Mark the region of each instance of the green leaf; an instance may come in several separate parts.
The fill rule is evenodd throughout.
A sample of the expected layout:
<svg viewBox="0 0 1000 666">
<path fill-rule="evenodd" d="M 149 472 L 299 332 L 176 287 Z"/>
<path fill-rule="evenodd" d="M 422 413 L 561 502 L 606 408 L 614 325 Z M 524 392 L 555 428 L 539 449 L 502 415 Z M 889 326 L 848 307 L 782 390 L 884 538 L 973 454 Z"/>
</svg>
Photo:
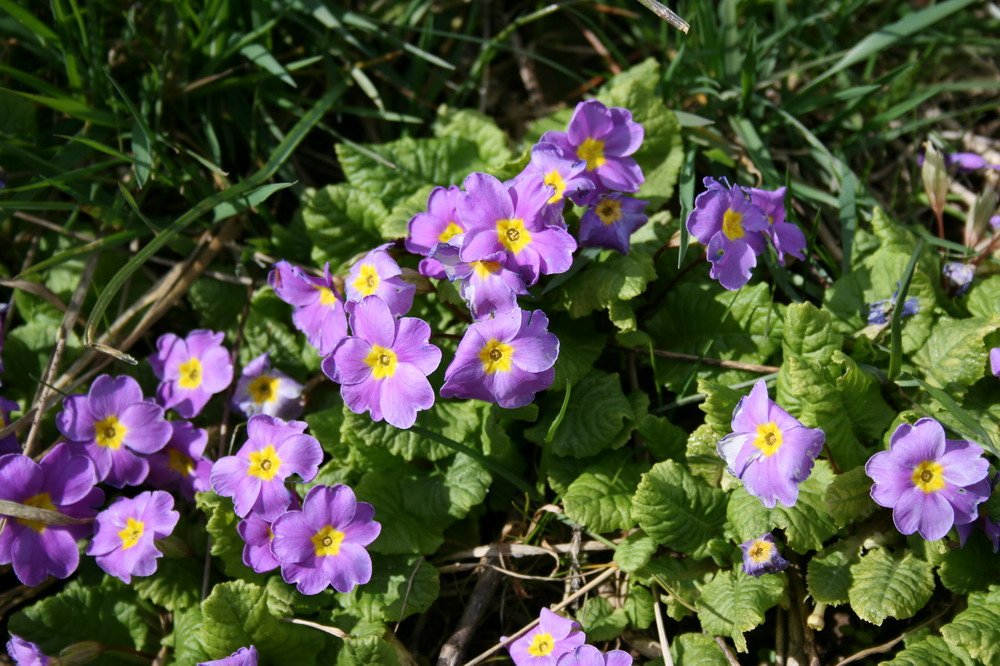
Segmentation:
<svg viewBox="0 0 1000 666">
<path fill-rule="evenodd" d="M 173 612 L 196 606 L 200 600 L 204 563 L 192 557 L 178 558 L 162 557 L 157 562 L 157 570 L 149 577 L 134 577 L 132 585 L 140 597 Z"/>
<path fill-rule="evenodd" d="M 340 598 L 340 603 L 346 608 L 363 603 L 378 609 L 383 619 L 388 622 L 399 622 L 411 615 L 426 612 L 438 597 L 440 586 L 438 570 L 421 557 L 412 555 L 398 555 L 390 556 L 375 554 L 373 558 L 373 576 L 369 583 L 356 587 L 348 596 Z"/>
<path fill-rule="evenodd" d="M 711 635 L 700 633 L 684 633 L 674 638 L 671 642 L 670 650 L 674 663 L 686 666 L 728 666 L 729 662 L 721 648 Z"/>
<path fill-rule="evenodd" d="M 402 663 L 396 649 L 380 636 L 366 636 L 362 637 L 345 639 L 343 648 L 337 657 L 336 666 L 370 666 L 376 664 L 388 666 L 397 666 Z"/>
<path fill-rule="evenodd" d="M 242 562 L 243 541 L 236 529 L 239 519 L 234 512 L 232 500 L 219 496 L 212 491 L 196 493 L 196 505 L 207 517 L 206 531 L 211 539 L 211 554 L 221 559 L 225 573 L 231 577 L 249 578 L 262 581 L 263 577 L 255 573 Z"/>
<path fill-rule="evenodd" d="M 634 573 L 646 565 L 659 546 L 655 541 L 641 530 L 639 530 L 630 535 L 617 546 L 613 560 L 624 573 Z"/>
<path fill-rule="evenodd" d="M 965 655 L 954 649 L 950 643 L 937 636 L 929 635 L 912 643 L 907 641 L 905 649 L 901 650 L 891 661 L 883 661 L 879 666 L 974 666 L 974 662 Z"/>
<path fill-rule="evenodd" d="M 493 164 L 501 164 L 513 160 L 514 156 L 508 146 L 507 136 L 490 117 L 472 109 L 463 109 L 459 110 L 442 107 L 438 111 L 433 127 L 434 135 L 438 137 L 455 137 L 472 141 L 477 147 L 479 157 L 489 160 Z"/>
<path fill-rule="evenodd" d="M 550 444 L 550 451 L 558 456 L 588 457 L 610 448 L 618 448 L 626 443 L 628 431 L 622 437 L 624 421 L 634 419 L 632 407 L 621 388 L 619 375 L 595 372 L 580 380 L 572 389 L 572 398 Z M 542 445 L 550 427 L 556 416 L 556 410 L 550 408 L 546 410 L 547 415 L 525 433 L 529 440 Z M 552 400 L 561 396 L 553 395 Z"/>
<path fill-rule="evenodd" d="M 381 241 L 380 224 L 389 215 L 384 203 L 377 195 L 345 183 L 339 183 L 316 190 L 306 190 L 302 203 L 301 213 L 308 237 L 312 243 L 312 259 L 318 266 L 329 261 L 334 272 L 347 267 L 358 252 L 378 245 Z"/>
<path fill-rule="evenodd" d="M 173 647 L 174 664 L 197 664 L 211 659 L 202 646 L 199 639 L 202 629 L 203 620 L 200 606 L 196 606 L 174 613 L 173 632 L 163 639 L 163 644 Z"/>
<path fill-rule="evenodd" d="M 865 472 L 864 467 L 859 466 L 835 477 L 826 490 L 824 497 L 824 503 L 831 516 L 838 527 L 844 527 L 854 522 L 867 518 L 877 507 L 871 498 L 870 493 L 872 481 Z"/>
<path fill-rule="evenodd" d="M 375 446 L 382 447 L 408 461 L 420 458 L 434 461 L 453 455 L 454 451 L 445 445 L 410 430 L 400 429 L 386 423 L 373 421 L 368 414 L 355 414 L 345 406 L 341 436 L 345 442 L 353 446 Z M 481 426 L 481 408 L 479 403 L 467 400 L 459 401 L 437 400 L 430 410 L 420 412 L 419 421 L 421 426 L 459 442 L 473 442 Z"/>
<path fill-rule="evenodd" d="M 784 593 L 785 579 L 781 574 L 771 574 L 755 578 L 747 575 L 741 571 L 719 571 L 714 579 L 703 588 L 701 597 L 697 601 L 699 616 L 703 629 L 709 635 L 731 636 L 739 652 L 747 652 L 747 644 L 743 634 L 762 623 L 766 611 L 778 603 Z"/>
<path fill-rule="evenodd" d="M 1000 328 L 1000 316 L 994 315 L 988 319 L 976 317 L 956 320 L 942 316 L 936 323 L 925 345 L 914 354 L 912 359 L 915 366 L 921 369 L 927 382 L 939 388 L 947 389 L 957 397 L 985 374 L 989 351 L 984 342 L 985 337 Z"/>
<path fill-rule="evenodd" d="M 666 461 L 657 464 L 643 476 L 633 500 L 633 517 L 644 531 L 657 542 L 679 551 L 699 558 L 706 556 L 708 543 L 712 538 L 721 537 L 726 507 L 726 495 L 721 491 L 710 487 L 695 477 L 682 465 L 673 461 Z"/>
<path fill-rule="evenodd" d="M 575 319 L 586 316 L 595 311 L 607 309 L 617 301 L 628 301 L 642 294 L 649 282 L 656 277 L 651 255 L 634 248 L 626 256 L 612 250 L 605 250 L 590 261 L 577 273 L 560 286 L 557 294 L 559 308 L 568 312 L 570 317 Z"/>
<path fill-rule="evenodd" d="M 651 587 L 661 587 L 666 593 L 661 596 L 661 601 L 665 604 L 668 616 L 678 621 L 691 613 L 690 608 L 701 594 L 701 588 L 717 573 L 717 567 L 711 559 L 680 558 L 667 556 L 653 559 L 647 566 L 636 574 L 635 578 L 644 582 Z"/>
<path fill-rule="evenodd" d="M 717 487 L 733 477 L 726 474 L 726 462 L 717 454 L 717 443 L 723 436 L 707 424 L 703 424 L 694 430 L 688 438 L 685 460 L 693 475 L 700 478 L 713 487 Z"/>
<path fill-rule="evenodd" d="M 945 587 L 955 593 L 963 595 L 973 592 L 986 590 L 990 585 L 1000 585 L 1000 570 L 996 565 L 996 555 L 993 551 L 992 543 L 981 530 L 975 529 L 962 547 L 950 549 L 946 553 L 943 561 L 938 568 L 938 575 Z"/>
<path fill-rule="evenodd" d="M 249 43 L 239 49 L 240 54 L 255 64 L 276 77 L 291 87 L 296 88 L 297 86 L 289 73 L 271 53 L 262 45 L 255 43 Z"/>
<path fill-rule="evenodd" d="M 866 553 L 858 563 L 851 566 L 852 583 L 849 593 L 850 606 L 861 618 L 878 626 L 888 617 L 903 619 L 911 617 L 923 608 L 932 595 L 935 586 L 932 565 L 909 552 L 901 553 L 890 553 L 887 549 L 879 548 Z"/>
<path fill-rule="evenodd" d="M 309 628 L 282 622 L 273 615 L 268 603 L 269 592 L 264 588 L 249 582 L 239 580 L 219 583 L 202 603 L 202 619 L 200 641 L 206 653 L 216 659 L 226 657 L 240 648 L 251 644 L 255 645 L 263 661 L 281 663 L 294 653 L 296 663 L 305 666 L 312 666 L 325 643 L 323 634 Z"/>
<path fill-rule="evenodd" d="M 188 292 L 188 297 L 191 305 L 200 316 L 200 322 L 203 328 L 218 331 L 224 331 L 235 330 L 244 306 L 247 292 L 246 288 L 240 285 L 203 277 L 195 281 Z"/>
<path fill-rule="evenodd" d="M 988 592 L 974 592 L 968 596 L 968 607 L 956 616 L 954 620 L 941 628 L 941 633 L 947 643 L 967 653 L 973 658 L 984 664 L 994 664 L 1000 661 L 1000 586 L 992 586 Z"/>
<path fill-rule="evenodd" d="M 641 585 L 630 585 L 623 607 L 629 624 L 636 630 L 645 630 L 652 624 L 655 619 L 652 594 L 649 589 Z"/>
<path fill-rule="evenodd" d="M 554 367 L 555 375 L 551 390 L 556 391 L 563 390 L 568 380 L 572 385 L 588 374 L 604 349 L 606 342 L 605 336 L 597 332 L 591 319 L 569 322 L 558 318 L 548 329 L 559 338 L 559 354 Z"/>
<path fill-rule="evenodd" d="M 786 308 L 782 344 L 784 356 L 796 355 L 818 364 L 828 363 L 834 351 L 841 348 L 843 336 L 835 331 L 831 324 L 832 319 L 829 312 L 817 308 L 809 302 L 791 304 Z"/>
<path fill-rule="evenodd" d="M 817 602 L 837 605 L 845 603 L 849 600 L 849 590 L 853 582 L 851 567 L 859 561 L 856 547 L 852 550 L 844 541 L 840 541 L 819 553 L 810 559 L 807 571 L 807 585 L 809 593 Z"/>
<path fill-rule="evenodd" d="M 577 617 L 589 641 L 593 642 L 608 641 L 617 638 L 628 625 L 628 619 L 624 608 L 613 608 L 609 601 L 600 596 L 591 596 L 587 600 Z"/>
<path fill-rule="evenodd" d="M 660 461 L 669 459 L 683 461 L 687 446 L 687 434 L 683 429 L 673 424 L 665 417 L 647 414 L 638 421 L 636 428 L 655 460 Z"/>
<path fill-rule="evenodd" d="M 741 391 L 707 379 L 698 379 L 697 392 L 706 395 L 705 400 L 698 404 L 698 408 L 706 414 L 705 423 L 717 433 L 730 433 L 733 413 L 740 399 L 745 396 L 748 392 Z"/>
<path fill-rule="evenodd" d="M 995 316 L 1000 316 L 1000 275 L 992 275 L 984 280 L 975 280 L 967 295 L 966 306 L 972 315 L 985 319 L 989 319 Z"/>
<path fill-rule="evenodd" d="M 633 527 L 631 512 L 632 497 L 638 485 L 641 474 L 649 468 L 647 464 L 609 458 L 591 466 L 570 485 L 563 499 L 566 515 L 576 522 L 583 525 L 593 532 L 602 533 Z"/>
</svg>

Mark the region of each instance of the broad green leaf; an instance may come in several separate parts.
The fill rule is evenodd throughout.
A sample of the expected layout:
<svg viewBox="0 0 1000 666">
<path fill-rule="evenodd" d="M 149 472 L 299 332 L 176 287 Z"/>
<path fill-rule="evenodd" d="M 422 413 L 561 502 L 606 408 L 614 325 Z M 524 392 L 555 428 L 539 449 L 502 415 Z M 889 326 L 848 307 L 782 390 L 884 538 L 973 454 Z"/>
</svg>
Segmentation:
<svg viewBox="0 0 1000 666">
<path fill-rule="evenodd" d="M 242 563 L 242 553 L 245 544 L 237 531 L 237 524 L 241 521 L 234 511 L 232 499 L 218 496 L 212 491 L 196 493 L 196 505 L 207 517 L 206 531 L 211 539 L 211 554 L 221 559 L 225 573 L 231 577 L 241 577 L 262 582 L 262 576 L 256 574 Z"/>
<path fill-rule="evenodd" d="M 648 535 L 660 543 L 681 552 L 699 557 L 705 557 L 708 543 L 712 538 L 721 537 L 723 523 L 725 519 L 726 497 L 722 491 L 710 487 L 694 476 L 682 465 L 673 461 L 666 461 L 657 464 L 643 476 L 633 500 L 633 518 Z"/>
<path fill-rule="evenodd" d="M 600 596 L 591 596 L 587 600 L 577 617 L 589 642 L 609 641 L 617 638 L 628 625 L 628 619 L 624 608 L 614 608 L 609 601 Z"/>
<path fill-rule="evenodd" d="M 316 190 L 307 190 L 302 201 L 301 214 L 308 236 L 312 244 L 312 260 L 320 266 L 329 261 L 334 272 L 347 268 L 357 254 L 380 244 L 381 240 L 380 224 L 389 215 L 384 201 L 376 194 L 354 187 L 347 183 L 341 183 Z"/>
<path fill-rule="evenodd" d="M 916 641 L 907 641 L 905 649 L 901 650 L 891 661 L 882 661 L 879 666 L 974 666 L 975 662 L 940 637 L 933 635 L 927 635 Z"/>
<path fill-rule="evenodd" d="M 656 462 L 669 459 L 683 461 L 687 446 L 687 435 L 683 429 L 673 424 L 664 417 L 647 414 L 638 421 L 636 428 Z"/>
<path fill-rule="evenodd" d="M 764 613 L 778 603 L 784 593 L 785 579 L 782 574 L 770 574 L 755 578 L 747 575 L 740 570 L 733 571 L 725 570 L 719 572 L 714 579 L 705 586 L 697 603 L 701 624 L 706 634 L 729 636 L 733 639 L 736 649 L 741 652 L 747 652 L 746 640 L 743 634 L 764 622 Z"/>
<path fill-rule="evenodd" d="M 641 585 L 630 585 L 623 607 L 630 626 L 637 630 L 645 630 L 652 624 L 655 618 L 653 607 L 653 596 L 649 589 Z"/>
<path fill-rule="evenodd" d="M 345 406 L 341 435 L 343 441 L 353 446 L 373 446 L 382 447 L 408 461 L 420 458 L 436 461 L 454 454 L 453 449 L 410 430 L 400 429 L 381 421 L 373 421 L 368 414 L 355 414 Z M 420 412 L 418 419 L 421 426 L 459 442 L 474 442 L 481 425 L 481 412 L 479 404 L 472 400 L 454 401 L 437 400 L 430 410 Z"/>
<path fill-rule="evenodd" d="M 989 318 L 976 317 L 956 320 L 945 317 L 940 318 L 935 324 L 932 332 L 925 345 L 913 355 L 913 363 L 922 370 L 926 381 L 933 386 L 949 390 L 954 394 L 960 394 L 985 374 L 989 351 L 984 342 L 985 337 L 1000 328 L 1000 316 L 994 315 Z"/>
<path fill-rule="evenodd" d="M 701 633 L 685 633 L 673 638 L 670 648 L 672 657 L 675 664 L 682 664 L 686 666 L 728 666 L 728 661 L 725 654 L 712 636 Z"/>
<path fill-rule="evenodd" d="M 631 515 L 631 502 L 642 473 L 648 469 L 649 465 L 625 460 L 617 461 L 611 459 L 590 467 L 574 481 L 570 485 L 563 499 L 566 514 L 574 521 L 583 525 L 593 532 L 602 533 L 629 528 L 634 525 Z"/>
<path fill-rule="evenodd" d="M 493 164 L 501 164 L 513 160 L 514 156 L 510 149 L 506 135 L 489 116 L 471 109 L 463 109 L 459 110 L 442 107 L 438 111 L 433 127 L 434 135 L 438 137 L 455 137 L 471 141 L 476 144 L 479 156 Z"/>
<path fill-rule="evenodd" d="M 203 619 L 200 606 L 195 606 L 173 613 L 173 632 L 162 640 L 164 644 L 173 647 L 174 664 L 197 664 L 211 659 L 204 649 L 199 639 L 202 629 Z"/>
<path fill-rule="evenodd" d="M 617 546 L 613 560 L 624 573 L 634 573 L 647 564 L 658 546 L 656 542 L 642 531 L 639 530 L 630 535 Z"/>
<path fill-rule="evenodd" d="M 973 658 L 984 664 L 994 664 L 1000 662 L 1000 586 L 993 585 L 988 592 L 974 592 L 968 596 L 966 609 L 957 615 L 954 620 L 941 628 L 941 634 L 948 643 L 967 653 Z"/>
<path fill-rule="evenodd" d="M 634 247 L 627 256 L 612 250 L 604 250 L 558 288 L 558 308 L 568 311 L 570 317 L 576 319 L 596 311 L 609 308 L 614 302 L 631 300 L 644 292 L 648 283 L 656 277 L 651 255 Z"/>
<path fill-rule="evenodd" d="M 366 636 L 346 639 L 342 649 L 337 657 L 336 666 L 370 666 L 376 664 L 387 666 L 398 666 L 403 663 L 396 649 L 380 636 Z"/>
<path fill-rule="evenodd" d="M 832 362 L 830 368 L 836 381 L 837 390 L 845 413 L 849 416 L 852 428 L 860 438 L 876 439 L 882 435 L 894 416 L 893 411 L 885 402 L 882 397 L 879 384 L 875 377 L 863 369 L 850 357 L 837 349 L 832 355 Z"/>
<path fill-rule="evenodd" d="M 830 313 L 817 308 L 809 302 L 790 304 L 785 313 L 782 347 L 784 356 L 796 355 L 820 364 L 828 363 L 834 351 L 841 348 L 843 336 L 833 330 Z"/>
<path fill-rule="evenodd" d="M 205 562 L 191 557 L 178 558 L 164 557 L 157 560 L 157 569 L 151 576 L 133 578 L 132 586 L 141 597 L 172 612 L 199 605 Z"/>
<path fill-rule="evenodd" d="M 730 433 L 733 413 L 741 398 L 747 395 L 748 391 L 741 391 L 707 379 L 698 379 L 697 392 L 706 395 L 705 400 L 698 404 L 698 408 L 706 414 L 705 421 L 715 432 L 725 434 Z"/>
<path fill-rule="evenodd" d="M 851 566 L 852 583 L 849 593 L 850 606 L 861 618 L 878 626 L 888 617 L 904 619 L 911 617 L 924 607 L 933 592 L 935 586 L 932 565 L 916 557 L 911 553 L 890 553 L 886 548 L 879 548 L 866 553 L 858 563 Z"/>
<path fill-rule="evenodd" d="M 667 556 L 654 559 L 633 577 L 637 580 L 641 580 L 651 588 L 660 587 L 664 592 L 660 599 L 665 605 L 668 617 L 679 620 L 691 614 L 691 610 L 701 593 L 702 586 L 717 573 L 717 566 L 709 559 L 681 558 Z"/>
<path fill-rule="evenodd" d="M 988 319 L 994 316 L 1000 316 L 1000 275 L 992 275 L 984 280 L 974 281 L 966 299 L 966 306 L 971 314 L 984 319 Z"/>
<path fill-rule="evenodd" d="M 864 467 L 859 466 L 835 477 L 826 490 L 824 497 L 824 503 L 830 515 L 838 527 L 844 527 L 854 522 L 867 518 L 877 507 L 871 498 L 870 493 L 872 481 L 865 472 Z"/>
<path fill-rule="evenodd" d="M 440 587 L 438 569 L 421 557 L 410 555 L 397 555 L 389 556 L 376 554 L 372 557 L 373 563 L 373 576 L 369 583 L 355 587 L 350 594 L 340 599 L 340 604 L 347 609 L 362 602 L 367 603 L 378 609 L 386 622 L 398 622 L 413 614 L 425 612 L 438 597 Z"/>
<path fill-rule="evenodd" d="M 551 390 L 560 391 L 564 389 L 567 381 L 573 385 L 588 374 L 604 349 L 606 342 L 605 336 L 596 331 L 590 318 L 580 321 L 568 322 L 558 319 L 548 329 L 559 338 L 559 353 L 555 366 L 555 375 Z"/>
<path fill-rule="evenodd" d="M 308 413 L 304 418 L 308 425 L 307 432 L 318 440 L 325 451 L 335 458 L 345 458 L 348 453 L 348 443 L 342 439 L 342 427 L 349 410 L 345 410 L 343 404 L 335 404 L 334 406 Z"/>
<path fill-rule="evenodd" d="M 627 431 L 622 438 L 624 421 L 635 418 L 632 407 L 622 390 L 619 376 L 595 371 L 578 382 L 572 389 L 572 398 L 551 442 L 550 449 L 555 455 L 581 458 L 595 455 L 603 450 L 621 447 L 627 439 Z M 542 445 L 557 412 L 551 405 L 546 414 L 537 425 L 526 431 L 526 436 L 537 444 Z M 554 394 L 551 399 L 562 398 Z"/>
<path fill-rule="evenodd" d="M 853 582 L 851 567 L 859 561 L 856 548 L 852 549 L 843 541 L 839 541 L 832 546 L 813 556 L 809 561 L 807 572 L 807 583 L 809 594 L 818 602 L 836 605 L 846 603 L 849 599 L 849 590 Z"/>
<path fill-rule="evenodd" d="M 997 557 L 993 550 L 992 543 L 978 527 L 982 524 L 977 520 L 977 527 L 968 538 L 964 546 L 948 550 L 944 556 L 943 561 L 938 568 L 938 575 L 943 585 L 954 593 L 963 595 L 988 589 L 990 585 L 1000 585 L 1000 570 L 997 566 Z"/>
<path fill-rule="evenodd" d="M 274 663 L 282 663 L 289 655 L 294 654 L 296 663 L 308 666 L 316 663 L 316 659 L 325 642 L 323 634 L 309 628 L 282 622 L 273 615 L 268 603 L 268 591 L 264 588 L 249 582 L 239 580 L 219 583 L 202 603 L 202 619 L 200 641 L 206 653 L 216 659 L 226 657 L 240 648 L 251 644 L 255 645 L 262 659 Z"/>
<path fill-rule="evenodd" d="M 191 305 L 199 315 L 202 328 L 218 331 L 235 331 L 246 300 L 247 289 L 243 286 L 205 277 L 201 277 L 192 284 L 188 292 L 188 298 Z"/>
<path fill-rule="evenodd" d="M 734 484 L 739 483 L 726 473 L 726 463 L 717 453 L 717 444 L 722 435 L 716 431 L 708 424 L 703 424 L 693 431 L 688 438 L 685 460 L 693 475 L 700 478 L 713 487 L 719 487 L 731 479 Z"/>
</svg>

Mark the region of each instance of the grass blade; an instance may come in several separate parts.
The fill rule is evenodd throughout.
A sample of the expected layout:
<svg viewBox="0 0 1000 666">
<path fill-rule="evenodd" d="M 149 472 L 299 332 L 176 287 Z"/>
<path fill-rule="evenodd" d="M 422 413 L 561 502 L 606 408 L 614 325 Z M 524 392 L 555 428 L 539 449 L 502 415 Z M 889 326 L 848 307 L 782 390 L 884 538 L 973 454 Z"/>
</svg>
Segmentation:
<svg viewBox="0 0 1000 666">
<path fill-rule="evenodd" d="M 900 372 L 902 351 L 901 328 L 901 322 L 903 307 L 912 279 L 915 269 L 924 245 L 924 238 L 918 238 L 900 286 L 893 310 L 891 321 L 891 336 L 890 359 L 887 381 L 893 382 Z"/>
</svg>

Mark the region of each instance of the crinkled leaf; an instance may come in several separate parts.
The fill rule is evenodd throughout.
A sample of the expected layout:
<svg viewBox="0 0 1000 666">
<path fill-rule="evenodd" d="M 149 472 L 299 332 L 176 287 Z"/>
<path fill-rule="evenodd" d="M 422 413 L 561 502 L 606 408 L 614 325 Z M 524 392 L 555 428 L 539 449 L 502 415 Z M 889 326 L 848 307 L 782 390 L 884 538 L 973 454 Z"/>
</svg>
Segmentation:
<svg viewBox="0 0 1000 666">
<path fill-rule="evenodd" d="M 558 293 L 560 308 L 567 311 L 572 319 L 583 317 L 595 311 L 609 308 L 613 302 L 630 300 L 643 293 L 648 283 L 656 277 L 651 255 L 635 248 L 626 256 L 612 250 L 605 250 L 589 262 L 577 273 L 560 286 Z"/>
<path fill-rule="evenodd" d="M 785 313 L 782 347 L 785 356 L 796 355 L 820 364 L 829 362 L 834 351 L 841 348 L 843 336 L 835 331 L 831 324 L 831 316 L 829 312 L 816 308 L 811 302 L 789 304 Z"/>
<path fill-rule="evenodd" d="M 986 279 L 974 281 L 968 293 L 966 305 L 970 313 L 977 317 L 988 319 L 994 316 L 1000 316 L 1000 275 L 992 275 Z"/>
<path fill-rule="evenodd" d="M 453 454 L 454 450 L 447 446 L 413 431 L 400 429 L 381 421 L 373 421 L 368 414 L 355 414 L 345 406 L 341 434 L 344 441 L 353 446 L 375 446 L 384 447 L 392 453 L 408 461 L 420 458 L 435 461 Z M 472 400 L 456 401 L 439 400 L 429 409 L 420 413 L 419 420 L 422 427 L 459 442 L 473 442 L 480 427 L 481 416 L 479 404 Z"/>
<path fill-rule="evenodd" d="M 705 557 L 707 544 L 712 538 L 721 537 L 726 507 L 726 495 L 721 491 L 710 487 L 701 480 L 695 477 L 682 465 L 673 461 L 666 461 L 657 464 L 643 476 L 633 500 L 633 517 L 647 534 L 660 543 L 681 552 L 700 557 Z"/>
<path fill-rule="evenodd" d="M 939 388 L 950 389 L 952 393 L 962 392 L 983 376 L 986 370 L 989 350 L 983 342 L 986 336 L 1000 328 L 1000 316 L 994 315 L 989 318 L 976 317 L 957 320 L 943 317 L 938 320 L 925 344 L 913 356 L 913 363 L 922 371 L 927 382 Z"/>
<path fill-rule="evenodd" d="M 872 481 L 865 472 L 864 467 L 859 466 L 835 477 L 826 490 L 824 497 L 824 503 L 830 515 L 838 526 L 842 527 L 867 517 L 877 508 L 870 496 Z"/>
<path fill-rule="evenodd" d="M 200 606 L 193 606 L 173 614 L 173 632 L 163 640 L 164 644 L 173 647 L 174 664 L 197 664 L 211 659 L 204 649 L 199 639 L 202 629 L 203 620 Z"/>
<path fill-rule="evenodd" d="M 176 558 L 164 557 L 157 560 L 157 570 L 149 577 L 134 577 L 132 585 L 140 597 L 174 612 L 197 605 L 200 601 L 204 563 L 192 557 Z"/>
<path fill-rule="evenodd" d="M 632 527 L 631 502 L 642 473 L 649 469 L 649 465 L 625 460 L 616 462 L 612 459 L 592 466 L 571 483 L 563 499 L 566 515 L 595 533 L 603 533 Z"/>
<path fill-rule="evenodd" d="M 410 555 L 398 555 L 390 556 L 375 554 L 373 558 L 373 575 L 371 581 L 364 585 L 355 587 L 349 595 L 340 599 L 341 604 L 347 609 L 363 600 L 379 610 L 384 620 L 388 622 L 398 622 L 413 614 L 425 612 L 438 597 L 440 586 L 438 570 L 421 557 Z"/>
<path fill-rule="evenodd" d="M 908 553 L 890 553 L 887 549 L 879 548 L 865 554 L 858 563 L 851 566 L 852 583 L 849 593 L 850 606 L 861 618 L 878 626 L 888 617 L 903 619 L 911 617 L 924 607 L 934 590 L 933 565 Z"/>
<path fill-rule="evenodd" d="M 988 589 L 990 585 L 1000 585 L 1000 570 L 997 566 L 997 556 L 993 551 L 992 543 L 978 527 L 981 523 L 977 523 L 977 527 L 967 540 L 964 546 L 948 550 L 938 569 L 939 578 L 946 588 L 957 594 L 967 594 Z"/>
<path fill-rule="evenodd" d="M 623 607 L 629 624 L 633 628 L 640 631 L 646 629 L 651 625 L 655 618 L 653 607 L 653 596 L 649 589 L 641 585 L 630 585 Z"/>
<path fill-rule="evenodd" d="M 691 614 L 691 609 L 700 595 L 702 587 L 716 572 L 717 568 L 711 560 L 665 556 L 652 559 L 647 566 L 639 571 L 634 577 L 644 582 L 649 586 L 661 588 L 664 592 L 661 596 L 661 600 L 665 605 L 668 617 L 677 620 Z"/>
<path fill-rule="evenodd" d="M 671 642 L 670 650 L 674 663 L 686 666 L 728 666 L 729 662 L 721 648 L 711 635 L 700 633 L 684 633 L 674 638 Z"/>
<path fill-rule="evenodd" d="M 809 593 L 817 602 L 840 605 L 847 602 L 849 590 L 853 580 L 850 567 L 859 561 L 856 548 L 850 551 L 847 544 L 841 541 L 817 554 L 809 560 L 807 572 L 807 584 Z"/>
<path fill-rule="evenodd" d="M 617 546 L 614 556 L 614 561 L 624 573 L 634 573 L 647 564 L 658 546 L 654 540 L 640 530 L 630 535 Z"/>
<path fill-rule="evenodd" d="M 681 461 L 684 457 L 687 446 L 687 435 L 683 429 L 673 424 L 665 417 L 648 414 L 640 419 L 637 424 L 637 429 L 655 460 L 660 461 L 669 459 Z"/>
<path fill-rule="evenodd" d="M 705 423 L 711 427 L 715 432 L 726 434 L 732 431 L 731 425 L 733 413 L 740 399 L 746 395 L 749 391 L 741 391 L 707 379 L 699 379 L 697 386 L 698 393 L 702 393 L 706 396 L 704 400 L 698 404 L 698 408 L 705 413 Z"/>
<path fill-rule="evenodd" d="M 712 581 L 705 585 L 698 601 L 699 617 L 704 631 L 710 635 L 731 636 L 738 651 L 747 652 L 747 646 L 744 633 L 763 623 L 765 612 L 778 603 L 784 593 L 785 579 L 781 574 L 771 574 L 755 578 L 738 571 L 720 571 Z"/>
<path fill-rule="evenodd" d="M 245 303 L 247 291 L 245 287 L 238 284 L 234 284 L 206 277 L 202 277 L 195 281 L 188 292 L 188 298 L 192 306 L 199 314 L 201 327 L 217 331 L 226 331 L 235 330 Z"/>
<path fill-rule="evenodd" d="M 503 163 L 513 160 L 514 156 L 508 146 L 508 140 L 505 134 L 490 117 L 472 109 L 451 109 L 444 107 L 439 110 L 432 129 L 436 137 L 457 137 L 474 142 L 478 148 L 478 154 L 492 163 Z"/>
<path fill-rule="evenodd" d="M 628 618 L 623 608 L 615 608 L 604 598 L 600 596 L 592 596 L 587 599 L 577 618 L 587 636 L 588 641 L 592 642 L 613 640 L 621 634 L 628 624 Z"/>
<path fill-rule="evenodd" d="M 196 494 L 196 505 L 207 517 L 206 531 L 211 539 L 211 554 L 221 559 L 225 573 L 229 576 L 248 579 L 262 582 L 264 578 L 242 563 L 242 553 L 245 544 L 237 531 L 237 525 L 241 519 L 234 513 L 232 499 L 218 496 L 212 490 Z"/>
<path fill-rule="evenodd" d="M 901 650 L 891 661 L 882 661 L 879 666 L 972 666 L 976 663 L 966 655 L 955 649 L 950 643 L 937 636 L 928 635 L 913 643 L 907 642 L 905 649 Z"/>
<path fill-rule="evenodd" d="M 343 182 L 316 190 L 307 190 L 302 201 L 301 213 L 308 237 L 312 243 L 312 259 L 319 267 L 329 260 L 333 271 L 337 272 L 348 264 L 356 255 L 381 243 L 381 223 L 389 215 L 384 200 L 374 193 Z"/>
<path fill-rule="evenodd" d="M 974 592 L 968 596 L 966 609 L 957 615 L 954 620 L 941 628 L 941 634 L 948 643 L 967 653 L 973 658 L 984 664 L 994 664 L 1000 662 L 1000 586 L 993 585 L 988 592 Z"/>
<path fill-rule="evenodd" d="M 402 663 L 396 649 L 380 636 L 366 636 L 362 637 L 345 639 L 343 647 L 337 657 L 336 666 L 370 666 L 375 664 L 387 666 L 398 666 Z"/>
<path fill-rule="evenodd" d="M 732 477 L 725 473 L 726 465 L 724 461 L 718 454 L 716 448 L 718 441 L 723 436 L 706 423 L 695 429 L 688 438 L 685 460 L 693 475 L 702 479 L 714 487 L 717 487 Z"/>
</svg>

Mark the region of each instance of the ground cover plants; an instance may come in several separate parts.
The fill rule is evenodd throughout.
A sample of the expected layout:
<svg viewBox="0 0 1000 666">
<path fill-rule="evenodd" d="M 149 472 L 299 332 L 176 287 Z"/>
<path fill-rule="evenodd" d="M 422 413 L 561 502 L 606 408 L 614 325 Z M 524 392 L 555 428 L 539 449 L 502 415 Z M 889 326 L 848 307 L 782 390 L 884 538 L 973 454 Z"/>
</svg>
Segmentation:
<svg viewBox="0 0 1000 666">
<path fill-rule="evenodd" d="M 0 62 L 3 295 L 0 448 L 0 616 L 10 664 L 450 664 L 992 664 L 1000 660 L 1000 490 L 1000 263 L 997 12 L 993 3 L 689 2 L 672 7 L 691 25 L 684 34 L 636 3 L 287 2 L 51 3 L 35 6 L 0 0 L 6 42 Z"/>
</svg>

